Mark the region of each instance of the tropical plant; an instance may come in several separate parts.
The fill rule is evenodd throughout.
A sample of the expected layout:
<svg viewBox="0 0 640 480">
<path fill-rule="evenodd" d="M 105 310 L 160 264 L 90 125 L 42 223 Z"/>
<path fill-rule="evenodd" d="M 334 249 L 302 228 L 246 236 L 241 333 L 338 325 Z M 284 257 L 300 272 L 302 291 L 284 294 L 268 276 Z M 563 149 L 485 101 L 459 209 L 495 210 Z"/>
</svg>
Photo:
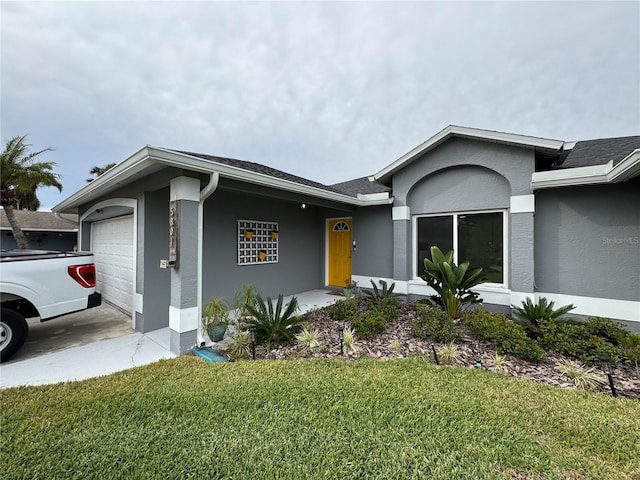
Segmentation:
<svg viewBox="0 0 640 480">
<path fill-rule="evenodd" d="M 343 331 L 343 344 L 346 350 L 354 354 L 359 353 L 360 349 L 356 342 L 354 329 L 350 327 L 345 327 Z"/>
<path fill-rule="evenodd" d="M 549 302 L 545 297 L 540 297 L 535 304 L 528 296 L 522 303 L 522 307 L 516 307 L 512 306 L 513 310 L 514 320 L 523 326 L 528 336 L 532 338 L 538 338 L 541 334 L 541 324 L 544 322 L 555 321 L 570 311 L 576 308 L 573 304 L 569 304 L 554 310 L 554 301 Z"/>
<path fill-rule="evenodd" d="M 356 282 L 350 279 L 345 282 L 346 286 L 343 290 L 343 294 L 345 299 L 349 299 L 354 298 L 358 299 L 362 297 L 362 290 L 358 287 Z"/>
<path fill-rule="evenodd" d="M 581 389 L 596 390 L 604 381 L 594 367 L 587 368 L 587 367 L 579 362 L 570 360 L 565 363 L 556 364 L 556 369 L 567 376 L 577 388 Z"/>
<path fill-rule="evenodd" d="M 457 318 L 463 307 L 469 304 L 481 302 L 478 293 L 471 291 L 471 288 L 483 282 L 482 267 L 471 268 L 468 260 L 456 266 L 453 260 L 454 251 L 450 250 L 444 253 L 436 246 L 431 246 L 431 259 L 424 258 L 425 272 L 421 277 L 438 294 L 433 297 L 435 302 L 441 306 L 450 318 Z"/>
<path fill-rule="evenodd" d="M 239 323 L 242 323 L 251 316 L 248 310 L 247 306 L 254 306 L 256 301 L 256 297 L 258 293 L 257 287 L 252 284 L 245 284 L 234 296 L 233 304 L 237 318 Z"/>
<path fill-rule="evenodd" d="M 308 326 L 303 327 L 301 331 L 295 335 L 296 340 L 301 346 L 301 353 L 305 354 L 312 353 L 316 353 L 322 350 L 323 346 L 319 340 L 319 332 L 312 326 L 308 325 Z"/>
<path fill-rule="evenodd" d="M 229 343 L 226 348 L 226 353 L 230 355 L 232 358 L 239 359 L 243 358 L 244 359 L 250 358 L 251 354 L 251 336 L 250 332 L 245 330 L 246 331 L 238 331 L 232 334 Z"/>
<path fill-rule="evenodd" d="M 32 196 L 31 201 L 39 205 L 35 191 L 42 186 L 54 186 L 61 192 L 62 186 L 59 181 L 60 176 L 53 172 L 55 162 L 35 162 L 36 158 L 43 153 L 52 150 L 48 148 L 35 152 L 29 152 L 30 145 L 26 143 L 26 135 L 10 138 L 0 156 L 0 203 L 3 207 L 19 249 L 26 249 L 30 247 L 25 236 L 17 222 L 13 211 L 19 199 Z"/>
<path fill-rule="evenodd" d="M 377 282 L 382 286 L 382 290 L 379 289 L 373 280 L 370 280 L 373 290 L 371 291 L 365 291 L 365 294 L 375 301 L 382 299 L 393 298 L 397 298 L 399 295 L 393 292 L 396 283 L 392 283 L 390 287 L 388 287 L 387 282 L 381 279 Z"/>
<path fill-rule="evenodd" d="M 455 343 L 451 342 L 438 347 L 438 356 L 441 363 L 447 365 L 451 365 L 455 364 L 459 360 L 461 355 L 458 347 Z"/>
<path fill-rule="evenodd" d="M 450 342 L 462 336 L 460 332 L 455 327 L 453 320 L 441 309 L 422 303 L 418 303 L 417 308 L 418 316 L 410 321 L 410 328 L 412 333 L 416 338 L 425 339 L 431 338 L 436 342 Z"/>
<path fill-rule="evenodd" d="M 292 297 L 283 309 L 283 295 L 279 294 L 275 308 L 271 298 L 267 297 L 266 301 L 262 298 L 260 294 L 256 294 L 256 301 L 254 305 L 246 305 L 247 311 L 254 317 L 247 319 L 246 323 L 256 328 L 256 337 L 258 341 L 268 343 L 282 341 L 289 341 L 293 339 L 298 330 L 299 326 L 303 319 L 295 315 L 298 309 L 298 302 L 297 297 Z"/>
<path fill-rule="evenodd" d="M 102 167 L 97 166 L 93 166 L 90 170 L 89 172 L 91 175 L 95 175 L 96 178 L 108 171 L 109 170 L 115 166 L 116 166 L 116 162 L 111 162 L 113 163 L 109 163 Z M 96 179 L 95 178 L 87 178 L 85 182 L 89 183 Z"/>
<path fill-rule="evenodd" d="M 212 341 L 220 341 L 224 335 L 224 334 L 229 323 L 229 307 L 225 300 L 220 297 L 217 297 L 210 301 L 202 311 L 201 323 L 204 330 L 205 330 Z"/>
</svg>

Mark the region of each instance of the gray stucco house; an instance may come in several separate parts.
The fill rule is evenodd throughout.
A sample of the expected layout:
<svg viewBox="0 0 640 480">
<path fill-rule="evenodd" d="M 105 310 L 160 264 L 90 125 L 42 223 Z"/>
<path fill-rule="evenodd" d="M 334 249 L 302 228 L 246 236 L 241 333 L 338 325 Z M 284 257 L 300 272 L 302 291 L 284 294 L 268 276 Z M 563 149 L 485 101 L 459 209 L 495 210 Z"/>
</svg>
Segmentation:
<svg viewBox="0 0 640 480">
<path fill-rule="evenodd" d="M 422 260 L 434 243 L 443 249 L 454 248 L 457 257 L 484 267 L 490 282 L 477 287 L 487 306 L 505 309 L 527 297 L 546 297 L 560 305 L 574 303 L 576 314 L 605 316 L 640 326 L 640 136 L 571 142 L 455 126 L 449 126 L 372 176 L 327 186 L 255 163 L 183 151 L 146 146 L 53 208 L 55 212 L 79 214 L 79 247 L 95 252 L 99 272 L 98 283 L 104 298 L 131 313 L 134 329 L 144 332 L 170 326 L 172 350 L 180 354 L 195 343 L 202 303 L 216 296 L 231 298 L 244 283 L 255 283 L 264 295 L 290 294 L 331 286 L 342 286 L 348 278 L 365 287 L 380 279 L 396 283 L 396 291 L 409 295 L 427 295 L 431 293 L 420 277 Z"/>
</svg>

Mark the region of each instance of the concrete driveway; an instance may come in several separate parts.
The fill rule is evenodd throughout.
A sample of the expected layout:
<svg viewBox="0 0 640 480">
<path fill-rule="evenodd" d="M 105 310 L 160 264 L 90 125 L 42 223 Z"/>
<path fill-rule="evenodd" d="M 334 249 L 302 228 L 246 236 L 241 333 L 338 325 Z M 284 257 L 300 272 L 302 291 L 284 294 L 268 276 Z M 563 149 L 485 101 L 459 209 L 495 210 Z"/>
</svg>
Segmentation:
<svg viewBox="0 0 640 480">
<path fill-rule="evenodd" d="M 105 375 L 154 362 L 164 358 L 172 358 L 176 356 L 169 351 L 169 328 L 161 329 L 144 335 L 131 329 L 131 318 L 106 303 L 99 307 L 40 323 L 38 319 L 29 320 L 30 331 L 25 345 L 11 360 L 0 365 L 0 388 L 5 388 L 29 385 L 39 385 L 80 380 Z"/>
<path fill-rule="evenodd" d="M 28 319 L 29 331 L 27 339 L 20 351 L 14 355 L 6 365 L 50 353 L 89 344 L 94 342 L 118 337 L 135 332 L 131 327 L 131 317 L 108 304 L 104 303 L 101 306 L 60 317 L 44 322 L 40 322 L 39 318 Z"/>
</svg>

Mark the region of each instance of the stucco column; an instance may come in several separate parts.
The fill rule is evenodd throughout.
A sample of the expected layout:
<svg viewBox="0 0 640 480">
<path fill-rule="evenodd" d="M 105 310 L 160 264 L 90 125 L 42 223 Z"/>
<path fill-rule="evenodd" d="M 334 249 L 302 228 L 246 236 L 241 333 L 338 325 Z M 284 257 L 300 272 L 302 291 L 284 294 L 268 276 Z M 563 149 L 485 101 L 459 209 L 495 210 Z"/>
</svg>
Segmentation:
<svg viewBox="0 0 640 480">
<path fill-rule="evenodd" d="M 171 300 L 169 309 L 170 347 L 172 352 L 178 354 L 184 354 L 195 345 L 199 320 L 197 299 L 198 283 L 197 277 L 198 257 L 198 213 L 200 189 L 200 183 L 198 179 L 183 176 L 172 179 L 170 183 L 170 201 L 174 201 L 177 237 L 177 248 L 176 265 L 171 268 Z"/>
<path fill-rule="evenodd" d="M 511 196 L 510 203 L 510 276 L 511 304 L 517 306 L 527 297 L 534 298 L 534 227 L 535 195 L 530 195 Z M 539 252 L 542 256 L 545 252 Z"/>
<path fill-rule="evenodd" d="M 405 284 L 407 288 L 398 290 L 398 293 L 407 293 L 408 287 L 408 281 L 412 279 L 412 271 L 411 264 L 412 258 L 411 235 L 411 223 L 410 208 L 407 206 L 394 206 L 392 209 L 393 231 L 393 279 L 398 282 L 399 286 Z"/>
</svg>

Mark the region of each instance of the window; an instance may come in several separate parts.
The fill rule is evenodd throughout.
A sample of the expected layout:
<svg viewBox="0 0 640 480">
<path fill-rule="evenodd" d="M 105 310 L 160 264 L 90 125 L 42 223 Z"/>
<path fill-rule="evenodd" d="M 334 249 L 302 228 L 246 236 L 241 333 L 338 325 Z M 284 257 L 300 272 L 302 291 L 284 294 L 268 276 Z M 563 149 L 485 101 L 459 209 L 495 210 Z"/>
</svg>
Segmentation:
<svg viewBox="0 0 640 480">
<path fill-rule="evenodd" d="M 416 276 L 422 275 L 424 271 L 424 258 L 430 258 L 430 247 L 436 245 L 444 252 L 453 248 L 455 262 L 458 264 L 465 261 L 469 261 L 472 267 L 481 267 L 488 283 L 501 284 L 506 284 L 505 273 L 506 257 L 505 226 L 506 212 L 467 213 L 418 217 L 416 221 L 416 269 Z"/>
<path fill-rule="evenodd" d="M 269 222 L 246 220 L 238 220 L 237 224 L 238 228 L 238 254 L 237 261 L 238 265 L 248 265 L 266 263 L 278 263 L 278 224 L 274 222 Z"/>
</svg>

